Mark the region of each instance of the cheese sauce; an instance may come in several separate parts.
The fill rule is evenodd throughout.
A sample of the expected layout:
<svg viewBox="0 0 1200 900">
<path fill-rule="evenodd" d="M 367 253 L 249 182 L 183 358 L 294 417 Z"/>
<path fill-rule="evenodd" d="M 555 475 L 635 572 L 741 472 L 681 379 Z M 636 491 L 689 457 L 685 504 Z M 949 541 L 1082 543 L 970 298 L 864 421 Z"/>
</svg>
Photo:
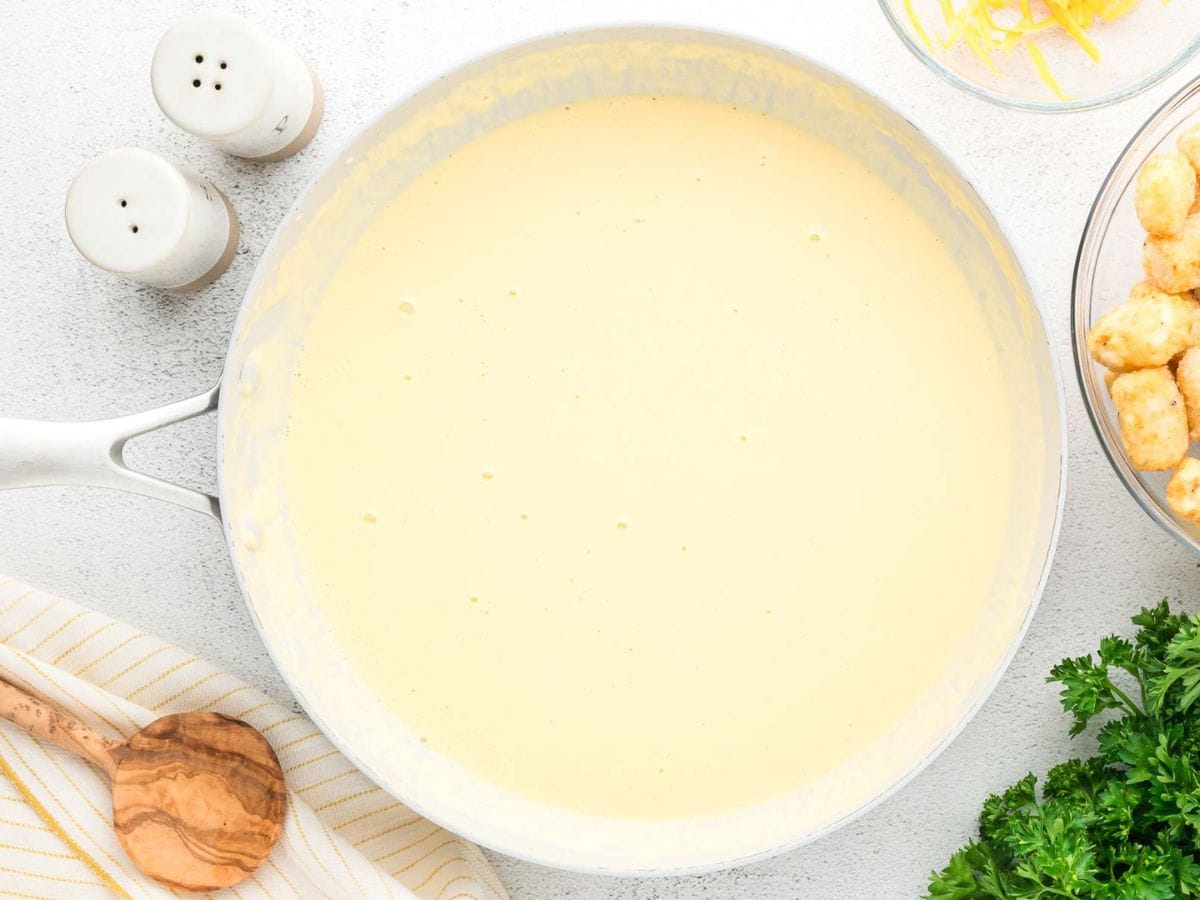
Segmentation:
<svg viewBox="0 0 1200 900">
<path fill-rule="evenodd" d="M 341 266 L 307 329 L 292 390 L 286 479 L 300 556 L 331 635 L 379 695 L 433 748 L 518 794 L 588 813 L 636 817 L 684 816 L 739 808 L 801 786 L 872 744 L 940 679 L 981 610 L 1002 553 L 1014 443 L 1000 368 L 984 317 L 954 259 L 896 192 L 845 152 L 774 118 L 709 101 L 625 96 L 546 110 L 477 137 L 389 200 Z"/>
</svg>

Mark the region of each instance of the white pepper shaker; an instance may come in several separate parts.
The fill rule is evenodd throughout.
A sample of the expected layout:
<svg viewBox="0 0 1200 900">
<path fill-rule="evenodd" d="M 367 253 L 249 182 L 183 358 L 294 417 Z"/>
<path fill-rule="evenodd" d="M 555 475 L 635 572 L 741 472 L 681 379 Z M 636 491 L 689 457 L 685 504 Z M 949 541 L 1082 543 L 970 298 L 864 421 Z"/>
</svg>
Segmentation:
<svg viewBox="0 0 1200 900">
<path fill-rule="evenodd" d="M 153 286 L 179 291 L 194 290 L 212 281 L 227 268 L 235 253 L 238 240 L 238 220 L 227 199 L 211 182 L 151 151 L 129 147 L 107 151 L 94 159 L 76 176 L 68 191 L 65 212 L 68 235 L 82 255 L 101 268 Z"/>
<path fill-rule="evenodd" d="M 151 82 L 154 95 L 164 114 L 182 130 L 210 141 L 233 155 L 259 160 L 276 160 L 292 155 L 308 144 L 317 130 L 323 111 L 322 91 L 315 75 L 296 51 L 262 28 L 236 15 L 224 11 L 206 10 L 183 16 L 164 34 L 155 51 L 151 68 Z"/>
</svg>

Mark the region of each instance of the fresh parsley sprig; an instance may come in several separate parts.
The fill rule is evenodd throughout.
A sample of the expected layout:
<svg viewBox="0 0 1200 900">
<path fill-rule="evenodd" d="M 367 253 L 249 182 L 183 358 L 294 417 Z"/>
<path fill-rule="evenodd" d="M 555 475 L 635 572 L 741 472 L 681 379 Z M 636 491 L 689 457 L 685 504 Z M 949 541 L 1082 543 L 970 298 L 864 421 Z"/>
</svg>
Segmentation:
<svg viewBox="0 0 1200 900">
<path fill-rule="evenodd" d="M 1098 655 L 1064 660 L 1052 669 L 1049 681 L 1061 684 L 1061 702 L 1074 719 L 1070 734 L 1079 735 L 1098 715 L 1108 718 L 1098 732 L 1099 755 L 1087 760 L 1071 759 L 1049 770 L 1039 790 L 1032 773 L 1007 790 L 986 800 L 979 819 L 979 837 L 953 855 L 944 869 L 931 875 L 928 897 L 954 900 L 1048 898 L 1096 898 L 1100 900 L 1170 900 L 1200 896 L 1200 686 L 1200 616 L 1173 615 L 1165 601 L 1132 618 L 1138 630 L 1132 641 L 1114 635 L 1101 640 Z"/>
</svg>

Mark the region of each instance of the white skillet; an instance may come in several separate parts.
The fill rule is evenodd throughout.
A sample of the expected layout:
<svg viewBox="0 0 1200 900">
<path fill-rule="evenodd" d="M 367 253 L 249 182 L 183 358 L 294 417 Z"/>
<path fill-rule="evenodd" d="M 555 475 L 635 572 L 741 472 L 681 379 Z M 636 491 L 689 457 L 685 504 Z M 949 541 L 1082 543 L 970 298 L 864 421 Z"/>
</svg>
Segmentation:
<svg viewBox="0 0 1200 900">
<path fill-rule="evenodd" d="M 1065 481 L 1064 403 L 1055 355 L 1018 261 L 984 204 L 952 165 L 913 125 L 847 80 L 811 63 L 742 39 L 692 31 L 641 27 L 583 32 L 520 45 L 460 69 L 393 107 L 364 129 L 302 194 L 259 262 L 234 329 L 223 378 L 218 423 L 220 499 L 129 470 L 122 461 L 123 444 L 133 436 L 218 408 L 218 388 L 155 410 L 106 421 L 71 424 L 0 420 L 0 488 L 65 483 L 104 485 L 155 497 L 222 519 L 233 563 L 254 622 L 280 671 L 309 715 L 340 748 L 381 786 L 447 828 L 497 850 L 547 865 L 610 875 L 694 872 L 741 864 L 812 840 L 865 811 L 915 776 L 962 729 L 999 680 L 1027 627 L 1045 582 L 1058 530 Z M 1039 461 L 1020 472 L 1008 529 L 1012 532 L 996 594 L 942 685 L 927 695 L 876 745 L 816 781 L 766 803 L 722 815 L 662 821 L 634 821 L 586 816 L 510 794 L 428 749 L 374 697 L 330 639 L 306 587 L 303 565 L 294 550 L 282 473 L 289 384 L 299 334 L 331 271 L 381 203 L 431 163 L 489 128 L 549 105 L 627 92 L 690 95 L 728 101 L 787 119 L 852 152 L 903 193 L 958 256 L 986 313 L 1008 378 L 1021 459 Z M 398 649 L 401 653 L 404 622 L 395 622 Z"/>
</svg>

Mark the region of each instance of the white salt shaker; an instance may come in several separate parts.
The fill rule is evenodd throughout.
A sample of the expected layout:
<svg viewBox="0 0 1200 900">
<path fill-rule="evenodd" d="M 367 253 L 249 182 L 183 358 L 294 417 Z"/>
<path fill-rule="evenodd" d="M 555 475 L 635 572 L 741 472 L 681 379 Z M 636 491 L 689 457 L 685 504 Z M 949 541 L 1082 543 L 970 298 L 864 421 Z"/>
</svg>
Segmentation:
<svg viewBox="0 0 1200 900">
<path fill-rule="evenodd" d="M 153 286 L 181 291 L 196 289 L 212 281 L 227 268 L 235 253 L 238 240 L 237 218 L 226 198 L 211 182 L 155 153 L 132 147 L 111 150 L 95 158 L 78 174 L 69 189 L 65 206 L 66 224 L 71 239 L 82 255 L 101 268 Z"/>
<path fill-rule="evenodd" d="M 294 154 L 308 144 L 319 126 L 323 109 L 322 91 L 314 74 L 298 53 L 273 35 L 235 14 L 207 9 L 184 16 L 167 31 L 156 48 L 151 67 L 152 92 L 165 115 L 181 129 L 212 142 L 233 155 L 260 160 L 276 160 Z"/>
</svg>

